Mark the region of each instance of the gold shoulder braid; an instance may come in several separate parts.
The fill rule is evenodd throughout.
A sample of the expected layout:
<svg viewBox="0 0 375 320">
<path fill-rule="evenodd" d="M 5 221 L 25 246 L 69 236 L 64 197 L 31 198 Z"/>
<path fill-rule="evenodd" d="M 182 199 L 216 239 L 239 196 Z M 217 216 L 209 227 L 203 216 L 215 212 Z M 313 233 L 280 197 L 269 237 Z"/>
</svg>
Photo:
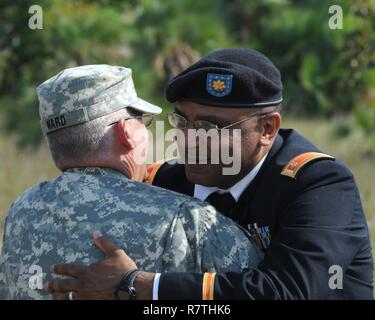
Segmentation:
<svg viewBox="0 0 375 320">
<path fill-rule="evenodd" d="M 147 176 L 145 180 L 143 181 L 145 182 L 152 185 L 154 179 L 159 169 L 167 160 L 164 159 L 156 162 L 155 162 L 148 166 L 147 171 Z"/>
<path fill-rule="evenodd" d="M 281 172 L 281 175 L 287 176 L 296 179 L 296 177 L 299 171 L 307 164 L 314 160 L 319 159 L 333 159 L 335 158 L 331 156 L 323 153 L 313 152 L 308 152 L 296 156 L 285 165 Z"/>
</svg>

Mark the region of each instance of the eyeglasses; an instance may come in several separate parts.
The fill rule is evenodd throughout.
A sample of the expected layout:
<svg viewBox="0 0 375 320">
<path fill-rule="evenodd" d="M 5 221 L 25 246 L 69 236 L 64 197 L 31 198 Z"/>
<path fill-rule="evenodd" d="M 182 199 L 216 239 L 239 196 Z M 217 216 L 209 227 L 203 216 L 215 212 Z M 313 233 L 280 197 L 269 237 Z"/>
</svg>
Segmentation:
<svg viewBox="0 0 375 320">
<path fill-rule="evenodd" d="M 151 127 L 153 123 L 153 115 L 151 114 L 143 114 L 139 116 L 137 116 L 124 118 L 125 122 L 126 120 L 135 119 L 140 120 L 145 126 L 147 128 Z M 117 122 L 121 120 L 118 120 L 114 122 L 109 124 L 108 126 L 115 125 L 113 124 L 119 123 Z"/>
<path fill-rule="evenodd" d="M 168 119 L 171 126 L 175 128 L 183 130 L 184 129 L 186 129 L 191 123 L 191 128 L 193 128 L 197 130 L 199 129 L 203 129 L 206 131 L 208 131 L 212 129 L 220 130 L 227 129 L 231 127 L 249 120 L 255 116 L 264 117 L 274 111 L 270 111 L 272 112 L 262 113 L 255 113 L 250 116 L 249 117 L 223 127 L 219 127 L 219 126 L 209 121 L 203 120 L 198 120 L 194 122 L 190 122 L 184 117 L 174 112 L 168 113 Z"/>
</svg>

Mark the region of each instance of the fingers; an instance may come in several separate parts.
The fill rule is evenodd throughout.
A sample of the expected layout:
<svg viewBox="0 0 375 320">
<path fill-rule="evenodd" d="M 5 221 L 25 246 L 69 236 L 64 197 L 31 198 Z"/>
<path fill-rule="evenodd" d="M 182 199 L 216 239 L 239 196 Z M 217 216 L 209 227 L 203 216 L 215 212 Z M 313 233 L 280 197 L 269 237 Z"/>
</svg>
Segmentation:
<svg viewBox="0 0 375 320">
<path fill-rule="evenodd" d="M 103 236 L 99 231 L 95 231 L 93 234 L 93 238 L 96 245 L 100 250 L 108 256 L 112 256 L 116 254 L 116 251 L 121 250 L 121 248 L 117 247 L 112 241 L 104 237 Z"/>
<path fill-rule="evenodd" d="M 50 281 L 45 285 L 44 289 L 49 292 L 61 292 L 78 291 L 79 287 L 79 281 L 74 279 L 62 279 L 60 280 L 54 280 Z"/>
<path fill-rule="evenodd" d="M 83 266 L 75 264 L 56 264 L 51 267 L 51 272 L 57 274 L 69 276 L 77 278 L 75 277 L 77 277 L 84 272 L 84 270 L 88 268 L 88 267 Z"/>
</svg>

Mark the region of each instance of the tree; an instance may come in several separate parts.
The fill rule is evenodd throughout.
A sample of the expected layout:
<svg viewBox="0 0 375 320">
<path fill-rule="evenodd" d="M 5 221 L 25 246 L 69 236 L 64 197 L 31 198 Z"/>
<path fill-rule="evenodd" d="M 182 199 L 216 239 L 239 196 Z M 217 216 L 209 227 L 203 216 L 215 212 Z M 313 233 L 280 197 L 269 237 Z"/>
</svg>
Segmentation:
<svg viewBox="0 0 375 320">
<path fill-rule="evenodd" d="M 43 7 L 44 30 L 29 30 L 27 22 L 30 17 L 27 9 L 34 3 L 30 0 L 3 0 L 0 13 L 1 24 L 0 37 L 0 104 L 6 119 L 5 124 L 8 131 L 18 134 L 22 143 L 39 143 L 41 136 L 35 88 L 43 81 L 65 68 L 84 64 L 106 63 L 131 67 L 139 95 L 167 108 L 163 95 L 164 87 L 167 80 L 210 51 L 225 47 L 248 47 L 257 49 L 266 54 L 281 71 L 284 85 L 284 107 L 287 112 L 304 115 L 325 116 L 356 111 L 358 122 L 367 132 L 374 131 L 373 110 L 375 81 L 374 70 L 374 7 L 371 0 L 347 0 L 335 1 L 343 10 L 343 29 L 330 30 L 328 22 L 331 16 L 329 12 L 330 4 L 323 0 L 261 0 L 245 1 L 207 0 L 203 1 L 187 0 L 97 0 L 43 0 L 38 2 Z"/>
</svg>

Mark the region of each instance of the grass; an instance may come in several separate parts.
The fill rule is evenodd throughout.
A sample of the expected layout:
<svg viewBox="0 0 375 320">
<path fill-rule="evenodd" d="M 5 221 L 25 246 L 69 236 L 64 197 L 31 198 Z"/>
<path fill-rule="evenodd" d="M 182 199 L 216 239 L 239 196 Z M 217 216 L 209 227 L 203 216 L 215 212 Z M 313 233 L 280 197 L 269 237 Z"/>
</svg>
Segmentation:
<svg viewBox="0 0 375 320">
<path fill-rule="evenodd" d="M 59 174 L 52 161 L 46 145 L 42 145 L 38 150 L 18 150 L 14 144 L 14 140 L 6 136 L 0 135 L 0 236 L 1 234 L 0 246 L 1 248 L 3 229 L 3 223 L 8 209 L 12 202 L 24 191 L 38 182 L 55 177 Z"/>
<path fill-rule="evenodd" d="M 359 130 L 347 130 L 353 120 L 350 118 L 339 118 L 334 120 L 310 119 L 292 119 L 284 121 L 283 127 L 293 127 L 309 139 L 325 152 L 330 154 L 336 157 L 345 163 L 352 171 L 356 179 L 358 184 L 370 231 L 373 247 L 375 243 L 375 151 L 364 137 Z M 46 145 L 41 145 L 39 149 L 35 151 L 27 150 L 17 150 L 14 145 L 14 140 L 4 135 L 0 135 L 0 234 L 2 239 L 2 228 L 4 219 L 7 211 L 10 205 L 18 195 L 37 182 L 55 177 L 59 174 L 58 170 L 54 167 Z"/>
</svg>

